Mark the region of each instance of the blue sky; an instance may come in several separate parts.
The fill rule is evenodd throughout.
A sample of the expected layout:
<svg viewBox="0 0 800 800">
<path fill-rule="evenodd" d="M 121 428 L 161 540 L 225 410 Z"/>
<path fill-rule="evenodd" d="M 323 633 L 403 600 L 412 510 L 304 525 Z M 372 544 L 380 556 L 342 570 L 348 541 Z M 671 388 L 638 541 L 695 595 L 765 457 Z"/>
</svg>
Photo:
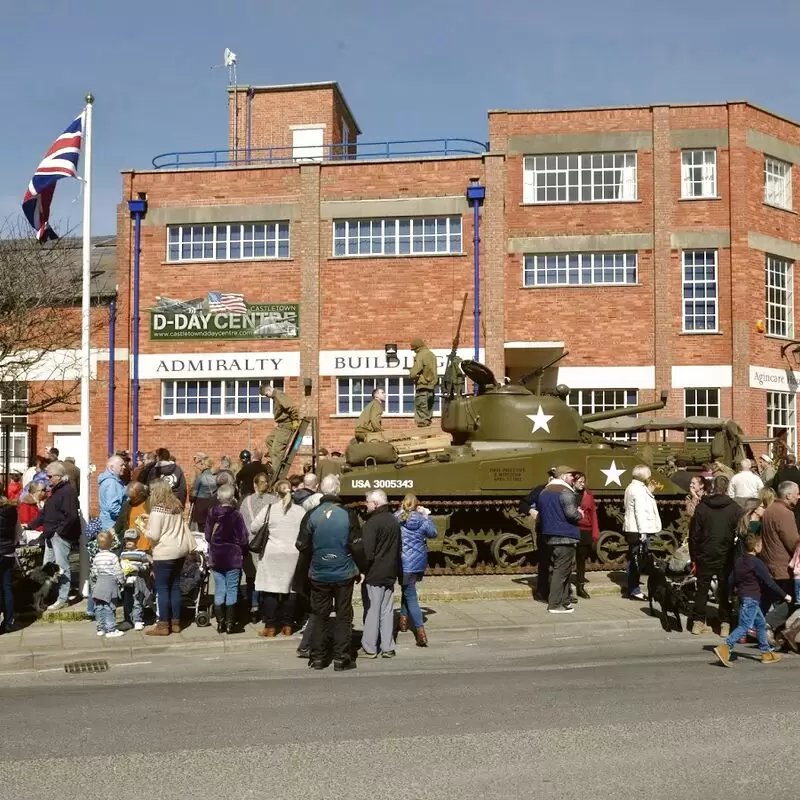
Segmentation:
<svg viewBox="0 0 800 800">
<path fill-rule="evenodd" d="M 249 0 L 139 0 L 138 4 L 91 0 L 47 0 L 39 4 L 6 2 L 0 32 L 0 84 L 6 116 L 4 148 L 0 152 L 0 220 L 17 213 L 27 181 L 46 148 L 80 110 L 87 89 L 95 93 L 94 196 L 94 233 L 113 233 L 123 168 L 148 169 L 152 156 L 167 151 L 226 147 L 226 70 L 212 70 L 227 45 L 239 55 L 239 83 L 267 84 L 338 80 L 364 132 L 362 141 L 445 137 L 487 138 L 486 111 L 491 108 L 540 108 L 746 99 L 800 121 L 800 50 L 797 46 L 800 6 L 797 0 L 764 0 L 757 4 L 736 0 L 602 0 L 561 0 L 555 3 L 514 0 L 409 0 L 399 3 L 362 0 L 300 0 L 290 3 Z M 56 193 L 53 220 L 57 231 L 81 221 L 77 185 L 63 182 Z"/>
</svg>

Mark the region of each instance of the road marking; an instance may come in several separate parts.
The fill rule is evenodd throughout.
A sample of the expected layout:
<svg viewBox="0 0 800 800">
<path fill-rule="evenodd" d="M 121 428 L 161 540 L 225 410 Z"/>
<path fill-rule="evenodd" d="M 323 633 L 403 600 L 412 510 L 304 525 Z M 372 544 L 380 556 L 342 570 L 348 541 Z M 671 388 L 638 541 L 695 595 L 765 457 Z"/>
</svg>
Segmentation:
<svg viewBox="0 0 800 800">
<path fill-rule="evenodd" d="M 127 667 L 145 665 L 149 665 L 153 663 L 152 661 L 139 661 L 137 662 L 126 662 L 114 665 L 114 666 L 118 668 L 123 667 Z"/>
</svg>

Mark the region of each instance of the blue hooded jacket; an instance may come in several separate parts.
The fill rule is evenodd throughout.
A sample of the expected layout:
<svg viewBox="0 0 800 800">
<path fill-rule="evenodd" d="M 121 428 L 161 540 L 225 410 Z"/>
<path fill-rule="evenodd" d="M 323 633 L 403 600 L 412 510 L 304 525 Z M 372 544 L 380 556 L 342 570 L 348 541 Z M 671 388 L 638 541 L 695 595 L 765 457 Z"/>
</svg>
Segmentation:
<svg viewBox="0 0 800 800">
<path fill-rule="evenodd" d="M 107 470 L 98 476 L 100 520 L 102 530 L 112 529 L 119 516 L 125 497 L 125 487 L 120 478 Z"/>
<path fill-rule="evenodd" d="M 401 525 L 401 557 L 404 574 L 424 572 L 427 567 L 428 557 L 426 540 L 435 538 L 437 534 L 436 526 L 431 519 L 427 516 L 415 511 L 403 522 L 400 518 L 402 513 L 398 510 L 395 514 Z"/>
</svg>

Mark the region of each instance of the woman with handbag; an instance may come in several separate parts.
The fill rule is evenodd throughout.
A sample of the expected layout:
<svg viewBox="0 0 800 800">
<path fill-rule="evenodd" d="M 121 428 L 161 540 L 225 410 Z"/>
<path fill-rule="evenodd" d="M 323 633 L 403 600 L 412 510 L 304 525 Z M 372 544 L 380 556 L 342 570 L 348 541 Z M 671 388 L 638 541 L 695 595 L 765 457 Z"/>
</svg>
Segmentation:
<svg viewBox="0 0 800 800">
<path fill-rule="evenodd" d="M 248 535 L 242 516 L 235 506 L 235 488 L 227 484 L 219 487 L 217 494 L 218 505 L 212 508 L 208 513 L 205 524 L 205 537 L 209 544 L 209 559 L 214 582 L 214 611 L 217 621 L 217 632 L 232 634 L 241 632 L 236 615 L 243 562 L 248 553 Z"/>
<path fill-rule="evenodd" d="M 627 595 L 631 600 L 642 601 L 647 599 L 640 587 L 640 578 L 643 567 L 650 559 L 649 542 L 653 535 L 662 530 L 662 524 L 654 495 L 649 483 L 651 479 L 651 470 L 645 465 L 641 464 L 634 467 L 631 472 L 632 480 L 626 488 L 624 496 L 624 533 L 628 546 L 627 581 Z"/>
<path fill-rule="evenodd" d="M 258 473 L 253 480 L 254 492 L 247 494 L 241 502 L 240 509 L 248 534 L 251 543 L 261 527 L 256 522 L 256 518 L 269 505 L 277 501 L 278 497 L 268 491 L 269 485 L 269 476 L 264 473 Z M 250 546 L 251 553 L 245 559 L 243 567 L 246 581 L 248 596 L 250 600 L 251 620 L 254 623 L 261 619 L 261 611 L 259 594 L 255 589 L 256 562 L 260 551 L 256 547 L 256 552 L 252 552 L 253 548 Z"/>
<path fill-rule="evenodd" d="M 299 556 L 299 552 L 296 546 L 300 530 L 300 525 L 305 513 L 301 507 L 293 503 L 290 482 L 282 480 L 274 487 L 279 500 L 261 511 L 255 519 L 263 538 L 256 542 L 251 541 L 251 550 L 258 548 L 255 584 L 255 589 L 260 593 L 264 625 L 261 636 L 274 637 L 280 625 L 283 636 L 291 636 L 293 632 L 293 616 L 295 595 L 290 592 Z"/>
<path fill-rule="evenodd" d="M 162 479 L 150 484 L 150 512 L 148 517 L 147 534 L 152 543 L 152 553 L 158 611 L 158 621 L 155 627 L 147 631 L 146 635 L 165 636 L 180 632 L 181 598 L 180 577 L 186 556 L 196 549 L 195 540 L 183 516 L 183 506 L 173 493 L 171 485 Z"/>
</svg>

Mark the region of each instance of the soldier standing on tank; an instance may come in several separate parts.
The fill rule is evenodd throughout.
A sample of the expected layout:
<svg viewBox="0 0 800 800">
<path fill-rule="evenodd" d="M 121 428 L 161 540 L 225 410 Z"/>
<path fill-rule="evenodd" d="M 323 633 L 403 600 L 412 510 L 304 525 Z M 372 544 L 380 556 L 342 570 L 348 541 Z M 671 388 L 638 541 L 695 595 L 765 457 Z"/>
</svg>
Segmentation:
<svg viewBox="0 0 800 800">
<path fill-rule="evenodd" d="M 365 406 L 358 419 L 355 428 L 355 439 L 362 442 L 366 440 L 367 433 L 380 433 L 383 431 L 382 424 L 382 419 L 385 400 L 385 390 L 381 388 L 376 388 L 372 393 L 372 400 Z"/>
<path fill-rule="evenodd" d="M 413 364 L 409 371 L 410 376 L 415 386 L 415 424 L 419 427 L 426 427 L 431 426 L 432 422 L 434 399 L 434 393 L 438 380 L 436 358 L 421 338 L 415 337 L 409 345 L 416 355 Z"/>
<path fill-rule="evenodd" d="M 286 393 L 264 382 L 260 388 L 260 394 L 273 400 L 273 415 L 276 426 L 272 433 L 266 437 L 265 444 L 268 449 L 270 462 L 275 476 L 294 432 L 299 426 L 299 413 L 296 407 Z"/>
</svg>

